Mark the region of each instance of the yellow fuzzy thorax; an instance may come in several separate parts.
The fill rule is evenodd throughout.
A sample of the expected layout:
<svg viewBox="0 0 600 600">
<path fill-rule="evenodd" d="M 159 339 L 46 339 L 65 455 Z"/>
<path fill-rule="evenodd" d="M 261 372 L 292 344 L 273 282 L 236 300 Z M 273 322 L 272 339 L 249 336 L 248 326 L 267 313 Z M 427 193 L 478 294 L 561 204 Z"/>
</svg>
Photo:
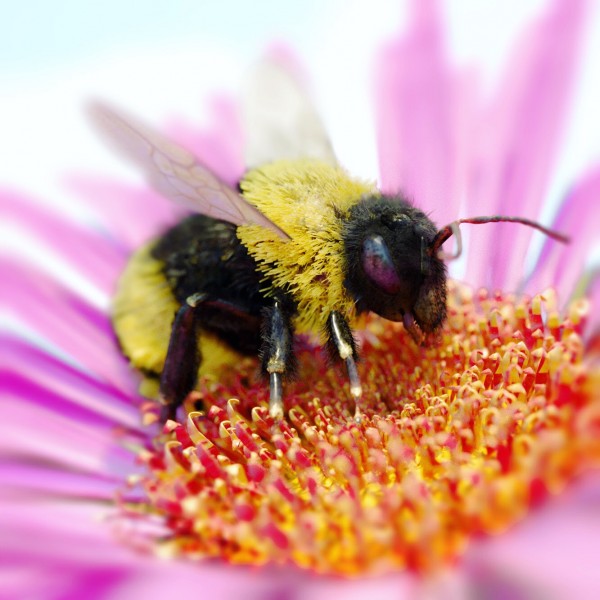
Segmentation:
<svg viewBox="0 0 600 600">
<path fill-rule="evenodd" d="M 351 320 L 355 313 L 354 301 L 347 293 L 343 284 L 344 272 L 344 253 L 342 237 L 342 223 L 340 219 L 362 196 L 379 193 L 374 184 L 353 179 L 341 168 L 319 161 L 306 159 L 275 162 L 249 172 L 240 183 L 244 197 L 290 236 L 290 240 L 284 240 L 261 226 L 239 226 L 237 235 L 257 262 L 259 270 L 264 276 L 264 294 L 272 297 L 278 289 L 287 290 L 298 304 L 298 314 L 294 321 L 294 328 L 300 332 L 321 330 L 331 311 L 338 310 Z"/>
</svg>

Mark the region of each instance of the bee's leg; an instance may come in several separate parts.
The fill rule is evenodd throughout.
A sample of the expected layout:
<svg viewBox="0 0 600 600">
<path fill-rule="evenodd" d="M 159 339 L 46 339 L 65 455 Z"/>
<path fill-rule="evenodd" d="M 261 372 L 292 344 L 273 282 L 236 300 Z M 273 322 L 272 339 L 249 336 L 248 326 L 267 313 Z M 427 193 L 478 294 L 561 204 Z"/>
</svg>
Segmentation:
<svg viewBox="0 0 600 600">
<path fill-rule="evenodd" d="M 161 413 L 161 420 L 175 419 L 177 409 L 183 402 L 187 396 L 195 388 L 201 358 L 198 346 L 198 323 L 197 308 L 204 298 L 200 293 L 189 297 L 176 314 L 173 324 L 167 353 L 160 379 L 160 400 L 163 405 Z"/>
<path fill-rule="evenodd" d="M 355 413 L 354 418 L 356 422 L 360 422 L 361 418 L 360 405 L 360 400 L 362 396 L 362 389 L 356 365 L 357 354 L 356 345 L 349 324 L 342 314 L 337 311 L 332 311 L 327 322 L 328 336 L 328 349 L 333 359 L 338 358 L 345 362 L 350 383 L 350 391 L 352 396 L 355 401 Z"/>
<path fill-rule="evenodd" d="M 293 371 L 295 367 L 295 358 L 292 350 L 293 332 L 291 324 L 291 311 L 285 307 L 282 301 L 277 298 L 272 307 L 265 309 L 262 333 L 262 346 L 261 351 L 263 371 L 269 376 L 270 391 L 269 410 L 271 416 L 276 419 L 283 417 L 283 400 L 282 391 L 283 377 Z"/>
</svg>

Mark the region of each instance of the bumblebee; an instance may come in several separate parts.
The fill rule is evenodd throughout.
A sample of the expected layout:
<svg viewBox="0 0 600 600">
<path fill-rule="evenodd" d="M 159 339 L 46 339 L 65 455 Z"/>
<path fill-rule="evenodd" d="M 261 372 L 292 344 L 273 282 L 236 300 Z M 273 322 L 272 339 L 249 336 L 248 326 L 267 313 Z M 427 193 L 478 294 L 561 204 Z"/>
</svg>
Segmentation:
<svg viewBox="0 0 600 600">
<path fill-rule="evenodd" d="M 418 344 L 441 328 L 446 318 L 446 256 L 440 247 L 451 235 L 459 236 L 458 224 L 508 220 L 532 226 L 564 241 L 563 237 L 523 218 L 485 217 L 459 220 L 439 230 L 426 214 L 413 206 L 404 196 L 382 194 L 373 183 L 353 178 L 329 156 L 316 158 L 294 157 L 272 161 L 247 171 L 236 190 L 226 185 L 188 152 L 141 124 L 106 107 L 94 106 L 94 117 L 113 140 L 143 167 L 151 184 L 168 198 L 185 203 L 196 212 L 135 253 L 123 273 L 114 301 L 113 324 L 123 351 L 135 368 L 159 375 L 163 419 L 175 418 L 177 409 L 194 388 L 200 375 L 217 372 L 220 366 L 247 355 L 260 356 L 262 369 L 270 389 L 269 410 L 274 419 L 283 417 L 283 382 L 296 371 L 293 343 L 295 333 L 320 332 L 331 358 L 345 364 L 355 405 L 355 419 L 359 420 L 362 390 L 357 368 L 358 350 L 351 330 L 358 314 L 371 311 L 390 321 L 400 321 Z"/>
</svg>

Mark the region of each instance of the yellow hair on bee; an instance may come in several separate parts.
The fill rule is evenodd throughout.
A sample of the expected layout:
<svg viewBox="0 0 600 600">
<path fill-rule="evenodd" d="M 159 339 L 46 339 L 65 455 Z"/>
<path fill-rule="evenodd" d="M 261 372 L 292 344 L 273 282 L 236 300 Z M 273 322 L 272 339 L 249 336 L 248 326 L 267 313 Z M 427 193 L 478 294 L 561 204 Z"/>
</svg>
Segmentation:
<svg viewBox="0 0 600 600">
<path fill-rule="evenodd" d="M 113 323 L 124 352 L 134 367 L 158 373 L 163 367 L 173 319 L 178 309 L 178 305 L 164 275 L 162 263 L 151 256 L 152 244 L 140 248 L 130 259 L 120 279 L 113 302 Z"/>
<path fill-rule="evenodd" d="M 113 324 L 124 353 L 129 359 L 133 366 L 146 372 L 158 373 L 162 371 L 167 352 L 173 320 L 179 305 L 165 277 L 163 263 L 152 256 L 153 242 L 139 249 L 132 257 L 121 277 L 113 303 Z M 199 339 L 199 349 L 203 358 L 198 376 L 215 373 L 225 364 L 234 364 L 241 359 L 241 355 L 227 347 L 216 335 L 203 331 Z M 151 386 L 147 381 L 142 384 L 145 395 L 149 395 L 147 391 Z"/>
<path fill-rule="evenodd" d="M 293 324 L 298 332 L 303 332 L 322 328 L 332 310 L 339 310 L 351 320 L 355 313 L 354 301 L 347 293 L 343 284 L 343 268 L 344 254 L 341 217 L 363 196 L 378 193 L 375 184 L 352 179 L 343 169 L 317 160 L 278 161 L 249 172 L 240 184 L 245 198 L 288 234 L 291 239 L 286 241 L 259 226 L 239 226 L 237 235 L 258 264 L 258 268 L 265 277 L 265 295 L 274 296 L 279 288 L 290 292 L 298 306 L 298 314 Z"/>
</svg>

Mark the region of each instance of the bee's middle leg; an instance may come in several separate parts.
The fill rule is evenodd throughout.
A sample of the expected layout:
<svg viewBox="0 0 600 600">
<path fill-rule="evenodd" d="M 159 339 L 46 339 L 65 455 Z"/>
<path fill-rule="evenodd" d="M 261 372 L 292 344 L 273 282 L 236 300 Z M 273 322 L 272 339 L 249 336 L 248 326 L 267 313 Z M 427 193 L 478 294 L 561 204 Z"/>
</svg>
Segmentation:
<svg viewBox="0 0 600 600">
<path fill-rule="evenodd" d="M 261 353 L 263 373 L 268 374 L 270 388 L 269 411 L 271 416 L 277 419 L 283 418 L 283 380 L 285 376 L 291 374 L 295 369 L 295 358 L 292 347 L 293 339 L 293 330 L 291 324 L 291 312 L 281 300 L 275 300 L 273 306 L 266 309 L 263 316 L 262 343 Z"/>
<path fill-rule="evenodd" d="M 341 313 L 337 311 L 332 311 L 327 322 L 328 338 L 328 345 L 331 357 L 334 359 L 340 359 L 345 362 L 348 375 L 350 382 L 350 392 L 355 402 L 355 413 L 354 418 L 356 422 L 360 422 L 361 418 L 360 406 L 360 402 L 362 395 L 362 388 L 357 370 L 356 361 L 358 357 L 355 340 L 354 340 L 351 329 L 347 321 Z"/>
</svg>

